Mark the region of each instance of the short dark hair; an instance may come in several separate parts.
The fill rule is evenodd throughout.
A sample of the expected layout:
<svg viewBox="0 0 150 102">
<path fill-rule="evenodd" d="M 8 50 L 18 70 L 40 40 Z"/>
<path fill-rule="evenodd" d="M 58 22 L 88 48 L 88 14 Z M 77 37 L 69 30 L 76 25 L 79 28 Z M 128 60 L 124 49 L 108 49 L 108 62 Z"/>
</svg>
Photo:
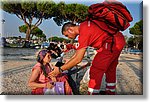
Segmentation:
<svg viewBox="0 0 150 102">
<path fill-rule="evenodd" d="M 67 30 L 68 27 L 73 27 L 77 25 L 70 22 L 68 22 L 66 23 L 62 26 L 62 35 L 63 33 L 63 32 Z"/>
</svg>

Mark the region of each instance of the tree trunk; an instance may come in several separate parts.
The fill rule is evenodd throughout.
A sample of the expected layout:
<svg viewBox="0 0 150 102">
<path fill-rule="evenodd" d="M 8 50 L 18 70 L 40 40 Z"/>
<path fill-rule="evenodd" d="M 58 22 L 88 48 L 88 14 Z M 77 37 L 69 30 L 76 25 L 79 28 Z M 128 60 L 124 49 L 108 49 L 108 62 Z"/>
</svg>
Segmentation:
<svg viewBox="0 0 150 102">
<path fill-rule="evenodd" d="M 30 41 L 30 37 L 31 29 L 29 26 L 26 32 L 26 41 Z"/>
<path fill-rule="evenodd" d="M 30 47 L 30 38 L 31 28 L 29 26 L 26 32 L 26 39 L 25 43 L 23 47 L 28 48 Z"/>
<path fill-rule="evenodd" d="M 140 49 L 138 48 L 139 46 L 139 42 L 137 42 L 136 45 L 136 49 Z"/>
</svg>

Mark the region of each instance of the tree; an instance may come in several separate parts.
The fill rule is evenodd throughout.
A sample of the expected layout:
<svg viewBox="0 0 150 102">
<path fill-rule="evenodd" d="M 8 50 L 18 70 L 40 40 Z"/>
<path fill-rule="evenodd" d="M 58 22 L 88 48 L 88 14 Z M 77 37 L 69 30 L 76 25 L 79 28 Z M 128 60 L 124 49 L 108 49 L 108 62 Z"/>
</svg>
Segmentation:
<svg viewBox="0 0 150 102">
<path fill-rule="evenodd" d="M 15 14 L 20 20 L 22 20 L 27 27 L 26 34 L 26 41 L 29 41 L 30 39 L 30 35 L 33 29 L 37 27 L 42 23 L 43 19 L 49 19 L 53 17 L 53 19 L 56 23 L 57 25 L 61 26 L 64 22 L 69 21 L 75 23 L 79 23 L 83 21 L 86 17 L 88 13 L 87 12 L 88 6 L 86 6 L 82 4 L 75 4 L 77 3 L 71 4 L 66 4 L 63 2 L 61 2 L 57 4 L 55 2 L 51 1 L 43 1 L 45 0 L 40 1 L 40 0 L 36 2 L 30 1 L 26 2 L 25 0 L 21 0 L 21 2 L 8 2 L 4 1 L 0 4 L 2 4 L 2 9 L 7 12 L 11 14 Z"/>
<path fill-rule="evenodd" d="M 54 37 L 50 37 L 49 40 L 50 41 L 59 42 L 63 42 L 64 41 L 69 42 L 69 40 L 67 39 L 55 36 Z"/>
<path fill-rule="evenodd" d="M 42 38 L 46 38 L 46 35 L 43 33 L 39 33 L 41 34 L 36 35 L 37 37 Z"/>
<path fill-rule="evenodd" d="M 30 37 L 32 40 L 33 36 L 35 36 L 42 35 L 43 33 L 43 31 L 37 27 L 33 29 L 30 33 Z M 19 26 L 19 31 L 22 33 L 26 33 L 27 29 L 27 26 L 25 25 L 21 26 Z"/>
<path fill-rule="evenodd" d="M 135 35 L 143 35 L 143 20 L 138 21 L 140 22 L 136 22 L 132 28 L 129 28 L 129 30 L 130 34 Z"/>
<path fill-rule="evenodd" d="M 31 1 L 25 2 L 24 0 L 21 2 L 2 2 L 2 9 L 7 12 L 11 14 L 15 14 L 18 18 L 24 22 L 27 27 L 26 34 L 26 41 L 29 41 L 30 39 L 30 35 L 32 30 L 37 27 L 41 24 L 43 19 L 45 19 L 52 18 L 54 14 L 55 11 L 53 9 L 55 5 L 55 3 L 51 1 L 39 1 L 35 2 Z M 34 20 L 36 22 L 33 22 L 33 18 Z"/>
<path fill-rule="evenodd" d="M 132 47 L 132 49 L 134 45 L 135 47 L 134 39 L 135 38 L 131 37 L 127 40 L 128 47 Z"/>
<path fill-rule="evenodd" d="M 136 48 L 141 49 L 143 45 L 143 20 L 138 21 L 140 22 L 135 23 L 135 25 L 131 28 L 129 28 L 130 35 L 131 34 L 132 34 L 134 39 L 135 45 Z"/>
<path fill-rule="evenodd" d="M 56 7 L 57 9 L 57 11 L 55 13 L 55 17 L 53 18 L 57 25 L 60 26 L 64 23 L 64 22 L 69 21 L 73 23 L 79 23 L 85 20 L 88 13 L 87 10 L 88 10 L 88 6 L 86 6 L 82 4 L 76 4 L 78 3 L 71 4 L 67 4 L 67 5 L 63 2 L 59 2 L 61 3 L 58 3 Z"/>
<path fill-rule="evenodd" d="M 66 4 L 63 2 L 61 2 L 57 4 L 56 9 L 58 9 L 54 11 L 56 11 L 55 13 L 55 17 L 53 19 L 59 27 L 60 26 L 64 23 L 64 22 L 69 21 L 75 24 L 78 23 L 79 23 L 85 20 L 87 15 L 88 15 L 88 6 L 86 6 L 82 4 L 72 3 L 74 4 Z M 71 39 L 71 43 L 75 42 L 74 41 L 74 39 Z"/>
</svg>

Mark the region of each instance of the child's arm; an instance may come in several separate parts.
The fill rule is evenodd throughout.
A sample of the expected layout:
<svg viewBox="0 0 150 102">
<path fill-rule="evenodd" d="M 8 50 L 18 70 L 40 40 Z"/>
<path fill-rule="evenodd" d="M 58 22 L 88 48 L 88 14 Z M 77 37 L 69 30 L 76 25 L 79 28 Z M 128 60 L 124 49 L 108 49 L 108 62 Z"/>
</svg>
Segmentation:
<svg viewBox="0 0 150 102">
<path fill-rule="evenodd" d="M 28 86 L 32 89 L 41 88 L 47 87 L 45 88 L 51 88 L 54 86 L 49 83 L 49 82 L 44 84 L 40 83 L 37 82 L 37 78 L 38 78 L 40 74 L 40 70 L 37 68 L 33 70 L 29 80 L 28 82 Z"/>
<path fill-rule="evenodd" d="M 52 82 L 56 82 L 56 80 L 57 82 L 56 77 L 50 77 L 52 81 Z"/>
</svg>

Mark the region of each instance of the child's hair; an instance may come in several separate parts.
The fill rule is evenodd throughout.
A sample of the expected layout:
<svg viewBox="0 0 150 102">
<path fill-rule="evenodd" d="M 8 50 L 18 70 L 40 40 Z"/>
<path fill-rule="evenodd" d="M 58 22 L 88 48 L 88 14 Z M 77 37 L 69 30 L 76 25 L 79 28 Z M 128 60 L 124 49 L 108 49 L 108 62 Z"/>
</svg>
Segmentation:
<svg viewBox="0 0 150 102">
<path fill-rule="evenodd" d="M 39 51 L 37 55 L 37 60 L 36 58 L 37 62 L 42 63 L 43 63 L 43 60 L 47 53 L 50 53 L 51 55 L 51 51 L 46 49 L 43 49 Z"/>
<path fill-rule="evenodd" d="M 45 66 L 43 64 L 43 60 L 47 53 L 50 53 L 51 55 L 51 51 L 46 49 L 43 49 L 39 51 L 37 55 L 37 59 L 36 57 L 37 63 L 38 61 L 41 65 L 42 70 L 45 76 L 47 76 L 46 69 L 45 71 Z"/>
</svg>

